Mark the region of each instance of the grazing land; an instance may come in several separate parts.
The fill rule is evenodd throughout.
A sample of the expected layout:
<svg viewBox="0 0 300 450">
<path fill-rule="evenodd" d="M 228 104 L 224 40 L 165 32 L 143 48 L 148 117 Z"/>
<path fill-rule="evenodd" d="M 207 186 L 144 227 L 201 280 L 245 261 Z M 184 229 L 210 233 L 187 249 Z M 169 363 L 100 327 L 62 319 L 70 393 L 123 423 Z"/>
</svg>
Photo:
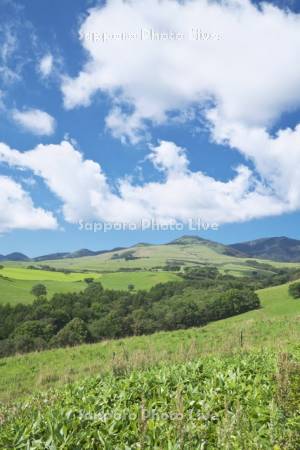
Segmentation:
<svg viewBox="0 0 300 450">
<path fill-rule="evenodd" d="M 291 298 L 288 293 L 288 284 L 258 291 L 263 308 L 199 328 L 112 341 L 1 359 L 0 393 L 3 403 L 0 413 L 2 425 L 0 432 L 0 444 L 2 449 L 19 448 L 111 449 L 141 448 L 198 449 L 239 449 L 244 448 L 297 450 L 300 444 L 300 362 L 299 344 L 300 334 L 300 301 Z M 17 401 L 31 394 L 27 401 Z"/>
<path fill-rule="evenodd" d="M 201 240 L 186 237 L 169 244 L 155 245 L 140 244 L 126 249 L 106 253 L 94 256 L 86 256 L 78 258 L 64 258 L 56 260 L 43 261 L 43 264 L 60 269 L 69 269 L 73 271 L 83 271 L 83 270 L 104 272 L 111 271 L 116 271 L 132 269 L 138 270 L 163 269 L 168 264 L 184 266 L 192 266 L 197 265 L 201 266 L 212 265 L 216 267 L 224 273 L 228 272 L 233 275 L 243 274 L 255 269 L 255 258 L 252 266 L 249 257 L 244 257 L 229 253 L 234 250 L 222 245 L 211 241 Z M 271 264 L 275 267 L 300 267 L 300 263 L 293 263 L 263 260 L 258 261 Z M 17 264 L 23 267 L 29 264 L 27 262 L 18 262 Z M 15 262 L 8 262 L 7 265 L 16 266 Z"/>
<path fill-rule="evenodd" d="M 258 291 L 261 302 L 262 308 L 241 315 L 211 323 L 204 327 L 170 332 L 162 332 L 147 336 L 142 336 L 103 342 L 64 349 L 58 349 L 0 359 L 0 398 L 5 401 L 26 396 L 34 390 L 39 390 L 62 384 L 92 374 L 105 374 L 110 372 L 115 365 L 121 364 L 129 368 L 147 367 L 162 361 L 179 362 L 209 354 L 227 354 L 241 350 L 241 332 L 243 332 L 243 352 L 252 349 L 267 349 L 272 348 L 286 350 L 300 341 L 300 301 L 291 298 L 288 293 L 288 284 Z"/>
<path fill-rule="evenodd" d="M 173 272 L 172 267 L 182 270 L 190 266 L 204 267 L 208 265 L 214 266 L 223 274 L 238 276 L 247 276 L 255 272 L 264 275 L 274 275 L 272 268 L 300 268 L 300 263 L 288 263 L 250 259 L 230 252 L 234 250 L 221 244 L 193 237 L 183 237 L 169 244 L 155 245 L 139 244 L 128 249 L 118 250 L 94 256 L 67 258 L 38 262 L 18 261 L 4 261 L 0 263 L 5 266 L 0 272 L 0 303 L 10 302 L 11 304 L 32 302 L 35 298 L 30 292 L 34 284 L 41 283 L 46 286 L 49 298 L 55 293 L 78 292 L 85 288 L 84 278 L 100 279 L 105 289 L 127 289 L 128 285 L 132 285 L 137 289 L 149 289 L 157 283 L 180 280 L 177 274 Z M 27 269 L 32 265 L 39 267 L 49 267 L 58 271 Z M 260 267 L 259 264 L 267 264 L 266 268 Z M 72 273 L 62 273 L 68 270 Z"/>
<path fill-rule="evenodd" d="M 83 290 L 87 287 L 83 279 L 90 278 L 101 281 L 104 287 L 108 289 L 121 289 L 126 290 L 130 284 L 134 285 L 135 289 L 149 289 L 156 284 L 169 281 L 181 280 L 177 275 L 170 272 L 163 272 L 141 271 L 131 272 L 99 273 L 94 272 L 76 273 L 74 272 L 66 274 L 61 272 L 56 272 L 44 270 L 35 270 L 9 264 L 0 270 L 0 303 L 9 303 L 13 304 L 22 303 L 30 303 L 35 299 L 31 292 L 32 287 L 36 284 L 41 283 L 46 286 L 49 298 L 56 293 L 78 292 Z"/>
</svg>

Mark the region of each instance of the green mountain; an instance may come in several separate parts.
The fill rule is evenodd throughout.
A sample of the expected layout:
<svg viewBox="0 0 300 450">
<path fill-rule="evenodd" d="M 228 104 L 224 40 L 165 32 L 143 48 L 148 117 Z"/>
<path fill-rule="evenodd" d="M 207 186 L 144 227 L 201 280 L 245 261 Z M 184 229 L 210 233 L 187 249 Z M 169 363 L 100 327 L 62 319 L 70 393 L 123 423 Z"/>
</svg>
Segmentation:
<svg viewBox="0 0 300 450">
<path fill-rule="evenodd" d="M 127 248 L 119 247 L 109 250 L 92 251 L 88 249 L 83 249 L 67 253 L 55 253 L 32 258 L 31 261 L 47 263 L 53 267 L 92 270 L 118 270 L 122 268 L 141 268 L 147 269 L 159 266 L 165 266 L 170 263 L 182 265 L 193 264 L 210 264 L 217 265 L 232 264 L 237 265 L 244 264 L 246 259 L 253 258 L 285 262 L 300 262 L 300 241 L 284 237 L 272 237 L 228 245 L 223 244 L 196 236 L 185 235 L 165 244 L 156 245 L 145 243 L 139 243 Z M 14 253 L 6 256 L 0 255 L 0 260 L 25 262 L 31 259 L 20 253 Z M 125 257 L 130 252 L 131 258 Z"/>
<path fill-rule="evenodd" d="M 231 245 L 231 249 L 232 248 L 246 254 L 250 257 L 273 260 L 275 261 L 292 262 L 300 262 L 300 241 L 295 239 L 288 238 L 288 237 L 283 236 L 281 237 L 277 237 L 265 238 L 244 242 Z"/>
<path fill-rule="evenodd" d="M 172 241 L 165 245 L 201 245 L 206 246 L 212 249 L 217 251 L 219 253 L 230 256 L 241 257 L 247 257 L 248 255 L 239 250 L 227 245 L 222 244 L 214 241 L 205 239 L 198 236 L 193 236 L 185 235 Z"/>
<path fill-rule="evenodd" d="M 91 252 L 86 250 L 67 254 L 59 259 L 52 259 L 45 257 L 36 259 L 36 261 L 43 261 L 43 263 L 59 269 L 65 268 L 73 270 L 119 271 L 120 270 L 141 270 L 164 269 L 168 266 L 212 265 L 222 267 L 226 270 L 231 271 L 249 270 L 249 264 L 247 267 L 245 260 L 249 257 L 238 250 L 222 244 L 195 236 L 184 236 L 169 243 L 156 245 L 152 244 L 139 243 L 128 248 L 118 248 L 108 251 Z"/>
</svg>

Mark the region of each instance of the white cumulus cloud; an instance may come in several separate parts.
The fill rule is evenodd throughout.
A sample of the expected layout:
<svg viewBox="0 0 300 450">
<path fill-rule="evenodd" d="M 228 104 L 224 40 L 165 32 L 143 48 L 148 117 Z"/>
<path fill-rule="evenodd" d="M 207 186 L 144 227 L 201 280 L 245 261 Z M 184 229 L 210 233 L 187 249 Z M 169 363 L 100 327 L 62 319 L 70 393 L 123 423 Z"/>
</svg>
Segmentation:
<svg viewBox="0 0 300 450">
<path fill-rule="evenodd" d="M 211 119 L 214 124 L 212 131 L 215 140 L 239 151 L 242 155 L 253 163 L 259 176 L 285 205 L 285 211 L 300 209 L 300 123 L 294 129 L 288 128 L 279 130 L 275 136 L 271 136 L 263 127 L 249 127 L 238 122 L 230 123 L 225 122 L 216 115 L 211 114 Z"/>
<path fill-rule="evenodd" d="M 51 74 L 53 67 L 53 58 L 52 54 L 48 53 L 49 54 L 44 55 L 42 59 L 40 60 L 38 68 L 42 76 L 42 77 L 47 77 Z"/>
<path fill-rule="evenodd" d="M 48 136 L 54 134 L 56 124 L 55 120 L 51 115 L 44 111 L 37 109 L 29 109 L 25 110 L 13 110 L 12 115 L 13 120 L 26 130 L 36 135 L 44 135 Z"/>
<path fill-rule="evenodd" d="M 29 229 L 33 230 L 42 229 L 53 229 L 57 228 L 57 222 L 52 213 L 44 210 L 44 209 L 35 207 L 28 193 L 23 190 L 22 186 L 9 177 L 5 176 L 0 176 L 0 208 L 1 212 L 0 219 L 0 232 L 5 232 L 17 229 Z"/>
<path fill-rule="evenodd" d="M 297 167 L 285 191 L 281 190 L 278 182 L 273 183 L 273 172 L 266 174 L 265 179 L 261 180 L 246 166 L 237 166 L 235 177 L 226 182 L 219 181 L 198 171 L 194 172 L 189 169 L 185 150 L 170 142 L 163 141 L 151 150 L 150 157 L 156 168 L 164 173 L 164 180 L 155 182 L 146 182 L 137 186 L 126 178 L 118 180 L 118 190 L 113 189 L 99 164 L 93 161 L 84 159 L 83 155 L 68 142 L 64 141 L 57 145 L 39 145 L 32 150 L 22 152 L 12 149 L 4 144 L 0 144 L 0 161 L 11 166 L 31 170 L 35 176 L 41 177 L 50 189 L 62 202 L 62 210 L 66 221 L 76 223 L 82 220 L 95 220 L 127 222 L 139 222 L 143 219 L 155 219 L 161 222 L 177 219 L 185 222 L 192 218 L 200 218 L 204 220 L 222 223 L 241 221 L 291 211 L 300 207 L 300 198 L 293 195 L 293 181 L 296 176 Z M 288 132 L 280 145 L 284 145 L 284 140 L 290 137 Z"/>
<path fill-rule="evenodd" d="M 230 122 L 237 121 L 249 126 L 267 127 L 283 112 L 298 107 L 300 103 L 300 72 L 298 63 L 300 51 L 300 15 L 281 9 L 267 2 L 257 6 L 249 0 L 212 1 L 208 0 L 189 0 L 182 2 L 171 0 L 152 0 L 138 1 L 108 0 L 105 4 L 91 9 L 80 28 L 81 42 L 87 53 L 88 59 L 76 77 L 63 77 L 62 88 L 65 107 L 69 109 L 89 105 L 95 93 L 102 90 L 112 98 L 112 108 L 107 118 L 107 125 L 117 137 L 127 137 L 136 143 L 148 120 L 155 124 L 166 121 L 170 112 L 197 106 L 202 111 L 214 107 L 223 120 Z M 183 39 L 150 39 L 151 29 L 155 32 L 176 32 L 182 34 Z M 137 39 L 112 38 L 112 33 L 137 33 Z M 214 34 L 220 38 L 195 39 L 196 30 Z M 105 42 L 101 41 L 102 32 L 106 37 Z"/>
</svg>

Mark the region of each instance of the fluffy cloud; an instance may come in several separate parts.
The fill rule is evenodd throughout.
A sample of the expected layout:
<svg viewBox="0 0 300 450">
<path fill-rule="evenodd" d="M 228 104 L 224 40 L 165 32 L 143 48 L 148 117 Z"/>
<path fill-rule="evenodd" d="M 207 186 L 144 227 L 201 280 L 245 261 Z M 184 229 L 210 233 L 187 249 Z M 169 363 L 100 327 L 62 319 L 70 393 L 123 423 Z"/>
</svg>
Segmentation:
<svg viewBox="0 0 300 450">
<path fill-rule="evenodd" d="M 149 158 L 153 163 L 157 169 L 175 175 L 179 173 L 186 173 L 188 165 L 188 161 L 184 149 L 175 145 L 174 143 L 166 141 L 161 141 L 159 146 L 152 146 L 152 151 Z"/>
<path fill-rule="evenodd" d="M 48 53 L 40 60 L 38 68 L 39 68 L 39 72 L 41 73 L 42 77 L 47 77 L 51 74 L 53 67 L 53 58 L 52 54 Z"/>
<path fill-rule="evenodd" d="M 236 176 L 228 182 L 220 182 L 200 172 L 190 172 L 185 151 L 171 142 L 162 142 L 156 147 L 151 147 L 149 158 L 157 169 L 165 175 L 165 181 L 136 186 L 127 180 L 119 180 L 119 193 L 110 195 L 110 208 L 101 210 L 106 218 L 111 217 L 113 211 L 121 211 L 125 218 L 128 214 L 155 217 L 162 220 L 173 218 L 184 220 L 188 217 L 201 217 L 223 223 L 246 220 L 300 209 L 299 177 L 300 173 L 300 128 L 280 130 L 273 136 L 268 131 L 281 114 L 300 107 L 300 71 L 298 67 L 300 48 L 300 15 L 281 9 L 267 2 L 256 5 L 249 0 L 208 1 L 188 0 L 184 2 L 169 0 L 150 0 L 140 1 L 108 0 L 104 5 L 91 9 L 80 29 L 80 38 L 88 57 L 77 77 L 64 77 L 61 85 L 66 109 L 89 105 L 97 91 L 107 92 L 113 104 L 106 119 L 106 124 L 114 136 L 136 143 L 147 130 L 148 124 L 156 125 L 168 121 L 176 114 L 180 114 L 180 121 L 188 120 L 191 114 L 194 119 L 204 119 L 214 141 L 227 145 L 242 154 L 247 165 L 236 168 Z M 208 39 L 203 34 L 196 39 L 197 31 L 212 34 Z M 174 39 L 172 32 L 179 33 L 182 37 Z M 103 204 L 99 192 L 97 203 Z M 156 33 L 167 33 L 164 37 Z"/>
<path fill-rule="evenodd" d="M 6 232 L 15 229 L 30 229 L 34 230 L 39 229 L 54 229 L 57 227 L 57 223 L 51 212 L 48 212 L 40 208 L 35 208 L 29 195 L 23 190 L 22 186 L 14 181 L 10 178 L 5 176 L 0 176 L 0 208 L 1 212 L 0 221 L 0 232 Z"/>
<path fill-rule="evenodd" d="M 55 127 L 55 119 L 50 115 L 46 112 L 42 111 L 38 109 L 28 109 L 23 111 L 18 110 L 14 110 L 12 113 L 13 120 L 20 125 L 26 130 L 36 135 L 44 135 L 48 136 L 54 133 Z"/>
<path fill-rule="evenodd" d="M 222 223 L 245 220 L 280 213 L 300 206 L 300 199 L 291 197 L 290 201 L 286 202 L 287 194 L 277 193 L 264 182 L 259 181 L 247 167 L 241 166 L 236 169 L 236 176 L 228 182 L 218 181 L 200 172 L 190 172 L 185 150 L 170 142 L 162 142 L 151 150 L 150 159 L 158 169 L 164 173 L 164 181 L 135 185 L 127 179 L 119 180 L 117 193 L 109 184 L 99 164 L 87 159 L 68 142 L 64 141 L 59 145 L 39 145 L 35 149 L 25 152 L 14 150 L 4 144 L 0 144 L 0 160 L 14 167 L 29 169 L 37 176 L 41 177 L 53 193 L 61 200 L 64 217 L 68 222 L 75 223 L 81 220 L 100 220 L 107 221 L 138 222 L 142 219 L 155 219 L 160 222 L 164 222 L 175 219 L 185 221 L 191 218 L 195 218 Z M 290 183 L 289 192 L 294 188 Z"/>
<path fill-rule="evenodd" d="M 225 122 L 215 114 L 211 114 L 211 120 L 214 125 L 212 129 L 213 136 L 216 141 L 237 150 L 247 159 L 253 163 L 260 178 L 276 195 L 285 206 L 285 211 L 300 209 L 300 191 L 299 187 L 300 173 L 300 124 L 293 129 L 289 128 L 278 131 L 275 136 L 271 136 L 264 128 L 258 127 L 251 127 L 238 123 L 229 123 Z"/>
<path fill-rule="evenodd" d="M 94 94 L 99 90 L 108 93 L 112 99 L 112 109 L 107 118 L 107 124 L 115 136 L 128 138 L 135 142 L 139 139 L 141 131 L 149 120 L 156 124 L 168 120 L 168 113 L 197 105 L 202 110 L 208 110 L 214 107 L 218 115 L 226 122 L 239 122 L 246 126 L 266 127 L 283 112 L 299 106 L 300 100 L 300 72 L 297 68 L 300 50 L 300 16 L 286 10 L 282 10 L 269 3 L 261 3 L 259 7 L 248 0 L 230 0 L 219 2 L 192 0 L 181 2 L 170 0 L 152 0 L 138 1 L 108 0 L 105 5 L 91 9 L 80 29 L 82 44 L 89 58 L 76 78 L 64 77 L 62 84 L 65 108 L 89 105 Z M 185 36 L 181 40 L 149 38 L 151 29 L 155 32 L 177 32 Z M 137 39 L 112 38 L 111 33 L 138 33 Z M 215 35 L 210 39 L 195 39 L 196 29 Z M 142 31 L 144 38 L 139 39 Z M 101 41 L 103 35 L 107 38 Z"/>
<path fill-rule="evenodd" d="M 64 141 L 59 145 L 38 145 L 35 149 L 25 152 L 21 152 L 11 149 L 4 144 L 0 144 L 0 161 L 7 162 L 10 166 L 24 168 L 32 170 L 34 174 L 42 178 L 52 192 L 56 194 L 63 202 L 63 212 L 67 221 L 72 222 L 76 222 L 81 217 L 85 218 L 94 216 L 93 209 L 95 205 L 95 198 L 100 194 L 102 199 L 106 199 L 107 191 L 106 180 L 98 164 L 89 160 L 85 161 L 80 153 L 74 149 L 72 145 L 68 142 Z"/>
</svg>

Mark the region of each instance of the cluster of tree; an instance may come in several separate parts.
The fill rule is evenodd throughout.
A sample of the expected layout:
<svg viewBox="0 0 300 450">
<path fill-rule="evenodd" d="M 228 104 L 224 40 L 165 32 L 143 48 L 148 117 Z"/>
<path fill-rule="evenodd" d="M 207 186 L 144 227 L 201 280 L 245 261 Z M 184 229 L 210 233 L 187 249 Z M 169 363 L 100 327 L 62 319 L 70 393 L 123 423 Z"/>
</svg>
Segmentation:
<svg viewBox="0 0 300 450">
<path fill-rule="evenodd" d="M 133 260 L 140 259 L 139 257 L 135 256 L 134 251 L 129 251 L 131 250 L 124 252 L 120 254 L 118 253 L 113 254 L 111 258 L 112 260 L 117 259 L 123 259 L 127 261 Z"/>
<path fill-rule="evenodd" d="M 118 267 L 118 272 L 136 272 L 140 271 L 145 270 L 145 269 L 138 267 L 139 268 L 133 267 L 120 267 L 119 269 Z"/>
<path fill-rule="evenodd" d="M 275 286 L 287 283 L 291 281 L 294 281 L 300 278 L 300 272 L 299 268 L 285 268 L 275 267 L 270 264 L 266 263 L 261 263 L 257 261 L 253 261 L 247 260 L 245 264 L 253 266 L 256 270 L 250 270 L 246 272 L 247 277 L 244 277 L 245 282 L 249 285 L 256 289 L 261 289 L 267 287 Z"/>
<path fill-rule="evenodd" d="M 296 280 L 300 278 L 300 273 L 299 269 L 278 269 L 280 268 L 274 269 L 273 267 L 273 273 L 268 273 L 264 274 L 260 272 L 252 272 L 252 278 L 256 287 L 256 289 L 268 287 L 272 286 L 276 286 L 290 282 Z"/>
<path fill-rule="evenodd" d="M 34 265 L 30 265 L 26 267 L 28 268 L 26 269 L 41 270 L 54 272 L 58 272 L 66 274 L 70 274 L 75 271 L 73 271 L 69 269 L 61 268 L 56 268 L 52 266 L 46 265 L 37 265 L 39 266 Z"/>
<path fill-rule="evenodd" d="M 176 264 L 168 263 L 167 265 L 163 266 L 163 270 L 166 271 L 168 271 L 177 272 L 181 270 L 181 266 Z"/>
<path fill-rule="evenodd" d="M 178 329 L 204 325 L 211 321 L 221 319 L 260 307 L 259 300 L 253 289 L 249 288 L 244 280 L 220 275 L 215 268 L 200 268 L 196 270 L 187 270 L 183 282 L 170 282 L 154 286 L 150 291 L 133 291 L 134 287 L 128 291 L 104 290 L 99 282 L 90 282 L 84 291 L 79 293 L 56 294 L 48 301 L 45 296 L 45 292 L 41 285 L 35 288 L 36 299 L 32 304 L 0 305 L 0 356 L 5 356 L 20 352 L 26 352 L 56 347 L 71 346 L 87 342 L 95 342 L 100 340 L 152 333 L 157 331 Z"/>
</svg>

